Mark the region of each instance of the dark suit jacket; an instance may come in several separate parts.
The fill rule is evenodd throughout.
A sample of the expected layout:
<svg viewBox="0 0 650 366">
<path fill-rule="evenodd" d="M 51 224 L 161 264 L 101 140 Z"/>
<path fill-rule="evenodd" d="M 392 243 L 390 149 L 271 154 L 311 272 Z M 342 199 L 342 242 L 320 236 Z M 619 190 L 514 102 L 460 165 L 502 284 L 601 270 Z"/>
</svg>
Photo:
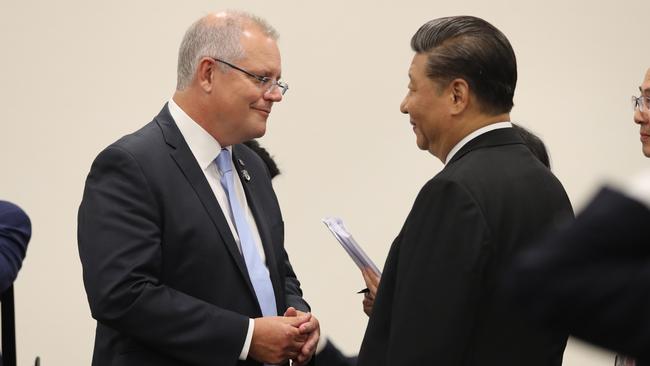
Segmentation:
<svg viewBox="0 0 650 366">
<path fill-rule="evenodd" d="M 93 366 L 114 365 L 259 365 L 255 361 L 239 362 L 238 358 L 247 332 L 249 318 L 262 316 L 242 257 L 221 210 L 198 164 L 165 106 L 154 120 L 135 133 L 125 136 L 102 151 L 95 160 L 88 175 L 78 218 L 78 241 L 85 286 L 92 314 L 97 323 Z M 282 217 L 266 166 L 255 153 L 243 145 L 234 145 L 233 160 L 241 160 L 252 178 L 242 182 L 262 239 L 280 316 L 289 305 L 305 311 L 309 309 L 283 246 L 284 232 Z M 242 164 L 236 163 L 241 177 Z"/>
<path fill-rule="evenodd" d="M 645 360 L 645 364 L 650 364 L 650 291 L 650 209 L 641 203 L 615 190 L 607 188 L 602 189 L 570 226 L 545 238 L 530 249 L 518 256 L 509 283 L 517 299 L 535 319 L 560 331 L 564 331 L 593 343 Z"/>
<path fill-rule="evenodd" d="M 552 173 L 537 160 L 512 128 L 489 131 L 470 141 L 452 159 L 443 170 L 425 185 L 417 197 L 400 233 L 393 243 L 386 262 L 372 313 L 367 328 L 358 359 L 358 366 L 443 365 L 517 366 L 526 365 L 560 365 L 567 336 L 554 336 L 529 326 L 503 301 L 497 289 L 501 274 L 514 253 L 532 238 L 565 217 L 572 215 L 570 203 L 562 186 Z"/>
<path fill-rule="evenodd" d="M 15 364 L 15 332 L 13 292 L 6 290 L 11 287 L 17 276 L 26 253 L 26 249 L 31 236 L 31 223 L 28 217 L 24 211 L 12 203 L 5 201 L 0 201 L 0 294 L 3 294 L 2 299 L 2 345 L 9 364 Z M 3 366 L 3 358 L 0 354 L 0 366 Z"/>
<path fill-rule="evenodd" d="M 31 223 L 24 211 L 17 206 L 7 201 L 0 201 L 0 294 L 10 287 L 16 278 L 26 253 L 26 249 L 31 235 Z"/>
</svg>

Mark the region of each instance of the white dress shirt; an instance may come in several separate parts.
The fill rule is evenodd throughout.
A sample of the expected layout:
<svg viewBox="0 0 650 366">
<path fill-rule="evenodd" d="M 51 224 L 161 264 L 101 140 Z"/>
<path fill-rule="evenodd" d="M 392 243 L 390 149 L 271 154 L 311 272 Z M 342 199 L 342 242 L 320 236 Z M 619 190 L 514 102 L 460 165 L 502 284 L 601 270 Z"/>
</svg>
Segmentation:
<svg viewBox="0 0 650 366">
<path fill-rule="evenodd" d="M 221 174 L 215 161 L 222 148 L 219 142 L 183 111 L 171 98 L 168 107 L 171 115 L 179 129 L 204 175 L 217 200 L 241 253 L 241 243 L 234 225 L 227 195 L 220 182 Z M 253 214 L 247 203 L 246 196 L 239 176 L 236 172 L 236 167 L 233 166 L 234 174 L 232 174 L 237 197 L 245 209 L 247 221 L 252 232 L 254 240 L 263 262 L 265 260 L 265 255 L 260 236 Z M 249 318 L 249 325 L 246 338 L 239 357 L 240 360 L 245 360 L 248 356 L 254 328 L 254 320 Z M 232 145 L 225 148 L 232 152 Z"/>
<path fill-rule="evenodd" d="M 498 122 L 483 127 L 476 130 L 466 136 L 462 139 L 451 149 L 446 158 L 445 163 L 446 164 L 450 161 L 457 152 L 466 144 L 470 141 L 479 136 L 490 131 L 503 128 L 512 128 L 512 122 Z"/>
</svg>

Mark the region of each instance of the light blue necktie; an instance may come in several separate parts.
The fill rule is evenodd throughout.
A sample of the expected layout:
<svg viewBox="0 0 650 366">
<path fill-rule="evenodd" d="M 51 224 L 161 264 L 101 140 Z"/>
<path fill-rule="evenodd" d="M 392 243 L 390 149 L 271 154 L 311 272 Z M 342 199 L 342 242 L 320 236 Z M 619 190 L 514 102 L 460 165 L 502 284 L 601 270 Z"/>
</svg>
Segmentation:
<svg viewBox="0 0 650 366">
<path fill-rule="evenodd" d="M 223 148 L 216 159 L 216 163 L 221 173 L 221 177 L 220 182 L 227 194 L 233 220 L 240 240 L 241 250 L 247 269 L 250 278 L 262 312 L 263 316 L 277 316 L 277 310 L 274 292 L 270 278 L 268 269 L 263 262 L 254 239 L 253 234 L 246 219 L 245 211 L 236 194 L 233 177 L 232 161 L 230 151 Z"/>
</svg>

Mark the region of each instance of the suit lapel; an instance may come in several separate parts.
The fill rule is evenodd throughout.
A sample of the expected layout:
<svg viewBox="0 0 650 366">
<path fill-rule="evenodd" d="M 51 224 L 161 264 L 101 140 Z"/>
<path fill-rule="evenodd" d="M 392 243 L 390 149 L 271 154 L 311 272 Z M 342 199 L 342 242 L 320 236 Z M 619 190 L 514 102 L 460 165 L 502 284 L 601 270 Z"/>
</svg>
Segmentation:
<svg viewBox="0 0 650 366">
<path fill-rule="evenodd" d="M 238 152 L 240 147 L 234 144 L 233 151 L 234 165 L 238 173 L 243 186 L 248 204 L 251 208 L 264 250 L 266 259 L 266 264 L 269 271 L 276 298 L 276 304 L 278 311 L 283 308 L 281 300 L 283 296 L 284 292 L 280 284 L 278 265 L 276 260 L 275 249 L 272 242 L 272 238 L 268 224 L 267 216 L 263 208 L 258 199 L 259 195 L 256 191 L 256 182 L 255 177 L 251 176 L 246 167 L 246 161 Z"/>
<path fill-rule="evenodd" d="M 173 119 L 169 113 L 167 105 L 166 105 L 156 118 L 156 121 L 160 127 L 166 143 L 172 148 L 170 154 L 196 193 L 212 221 L 217 228 L 219 233 L 231 256 L 245 280 L 255 299 L 255 293 L 248 274 L 243 258 L 235 241 L 229 226 L 217 201 L 205 177 Z"/>
</svg>

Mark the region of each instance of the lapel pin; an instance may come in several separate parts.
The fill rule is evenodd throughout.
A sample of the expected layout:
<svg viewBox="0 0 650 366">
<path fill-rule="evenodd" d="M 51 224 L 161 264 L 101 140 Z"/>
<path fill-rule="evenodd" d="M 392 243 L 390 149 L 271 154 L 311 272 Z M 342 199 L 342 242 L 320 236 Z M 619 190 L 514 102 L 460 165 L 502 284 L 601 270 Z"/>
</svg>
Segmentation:
<svg viewBox="0 0 650 366">
<path fill-rule="evenodd" d="M 246 171 L 245 169 L 241 171 L 245 181 L 248 182 L 251 180 L 251 177 L 247 170 Z"/>
<path fill-rule="evenodd" d="M 238 162 L 240 166 L 244 167 L 245 165 L 245 164 L 242 159 L 237 159 Z"/>
</svg>

